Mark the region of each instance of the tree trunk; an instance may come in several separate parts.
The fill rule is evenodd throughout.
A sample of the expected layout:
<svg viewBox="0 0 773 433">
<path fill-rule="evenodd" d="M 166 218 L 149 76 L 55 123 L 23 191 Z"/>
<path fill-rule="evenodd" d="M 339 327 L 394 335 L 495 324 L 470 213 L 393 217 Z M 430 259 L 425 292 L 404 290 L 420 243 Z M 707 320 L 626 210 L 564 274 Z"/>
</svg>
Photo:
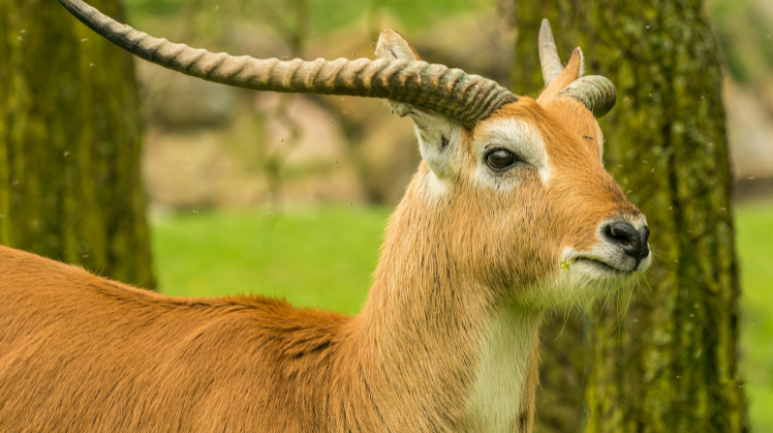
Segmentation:
<svg viewBox="0 0 773 433">
<path fill-rule="evenodd" d="M 133 62 L 130 56 L 96 35 L 67 13 L 58 2 L 50 0 L 0 0 L 0 174 L 0 243 L 71 263 L 124 282 L 149 287 L 154 287 L 145 203 L 140 174 L 141 125 Z M 91 0 L 90 4 L 121 21 L 126 17 L 119 0 Z"/>
<path fill-rule="evenodd" d="M 731 177 L 721 90 L 722 74 L 719 52 L 700 0 L 579 0 L 521 1 L 517 13 L 517 58 L 513 75 L 515 91 L 536 93 L 542 85 L 537 58 L 537 36 L 541 18 L 551 19 L 560 53 L 566 58 L 574 46 L 583 47 L 588 73 L 607 76 L 617 85 L 617 107 L 600 122 L 606 138 L 605 164 L 632 201 L 647 215 L 655 261 L 647 276 L 653 292 L 640 282 L 629 305 L 621 298 L 597 307 L 584 320 L 578 313 L 569 318 L 561 339 L 555 339 L 565 324 L 560 319 L 543 334 L 543 389 L 537 416 L 541 431 L 573 432 L 584 423 L 587 432 L 747 432 L 746 402 L 738 372 L 739 345 L 738 277 L 730 196 Z M 584 408 L 577 405 L 584 397 Z"/>
</svg>

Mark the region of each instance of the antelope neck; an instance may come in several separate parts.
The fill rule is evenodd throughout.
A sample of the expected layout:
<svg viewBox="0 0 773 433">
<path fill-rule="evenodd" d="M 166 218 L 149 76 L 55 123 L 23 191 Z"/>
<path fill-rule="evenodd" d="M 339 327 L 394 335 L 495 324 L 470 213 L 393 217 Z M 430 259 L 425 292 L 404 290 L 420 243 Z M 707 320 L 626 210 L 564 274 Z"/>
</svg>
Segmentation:
<svg viewBox="0 0 773 433">
<path fill-rule="evenodd" d="M 533 355 L 541 313 L 526 313 L 512 303 L 494 299 L 493 291 L 463 272 L 460 264 L 454 263 L 441 234 L 431 240 L 393 237 L 397 223 L 393 223 L 367 304 L 357 319 L 359 335 L 353 336 L 359 347 L 363 378 L 367 381 L 372 405 L 379 409 L 381 421 L 389 431 L 509 432 L 522 431 L 524 420 L 531 420 L 529 405 L 533 398 L 528 395 L 534 389 L 529 384 L 531 370 L 537 366 Z M 423 243 L 422 248 L 416 248 L 414 242 Z"/>
</svg>

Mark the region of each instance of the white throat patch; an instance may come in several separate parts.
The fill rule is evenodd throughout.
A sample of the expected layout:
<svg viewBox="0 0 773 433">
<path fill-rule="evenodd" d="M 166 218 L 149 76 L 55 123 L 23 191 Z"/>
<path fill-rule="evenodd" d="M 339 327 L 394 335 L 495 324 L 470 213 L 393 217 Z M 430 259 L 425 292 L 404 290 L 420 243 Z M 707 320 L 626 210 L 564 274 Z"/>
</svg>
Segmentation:
<svg viewBox="0 0 773 433">
<path fill-rule="evenodd" d="M 481 352 L 481 357 L 471 395 L 468 401 L 465 417 L 465 422 L 470 432 L 493 433 L 511 433 L 519 431 L 519 417 L 522 408 L 524 387 L 529 374 L 529 363 L 535 361 L 530 359 L 540 317 L 532 313 L 526 313 L 510 306 L 499 313 L 491 325 Z"/>
</svg>

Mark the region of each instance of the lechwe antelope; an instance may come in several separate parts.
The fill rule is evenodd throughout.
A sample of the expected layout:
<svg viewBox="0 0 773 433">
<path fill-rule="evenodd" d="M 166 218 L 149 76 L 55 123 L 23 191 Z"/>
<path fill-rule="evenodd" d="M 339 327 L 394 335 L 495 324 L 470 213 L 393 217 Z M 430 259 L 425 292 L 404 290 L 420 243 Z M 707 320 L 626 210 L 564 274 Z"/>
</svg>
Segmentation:
<svg viewBox="0 0 773 433">
<path fill-rule="evenodd" d="M 528 432 L 532 429 L 538 361 L 538 327 L 544 310 L 584 303 L 613 291 L 650 264 L 646 221 L 601 165 L 602 134 L 595 119 L 615 104 L 614 86 L 602 76 L 582 77 L 582 52 L 576 48 L 565 68 L 561 65 L 548 23 L 544 21 L 540 36 L 540 58 L 547 87 L 537 100 L 516 96 L 488 80 L 422 61 L 404 38 L 389 29 L 381 35 L 376 52 L 379 60 L 294 61 L 264 60 L 209 53 L 151 37 L 115 22 L 79 0 L 59 0 L 69 11 L 99 34 L 144 59 L 187 74 L 227 84 L 264 90 L 378 97 L 388 99 L 395 113 L 412 118 L 424 160 L 389 224 L 382 255 L 365 308 L 354 317 L 292 307 L 285 302 L 257 297 L 210 299 L 171 298 L 125 286 L 73 267 L 3 247 L 0 253 L 0 432 Z"/>
</svg>

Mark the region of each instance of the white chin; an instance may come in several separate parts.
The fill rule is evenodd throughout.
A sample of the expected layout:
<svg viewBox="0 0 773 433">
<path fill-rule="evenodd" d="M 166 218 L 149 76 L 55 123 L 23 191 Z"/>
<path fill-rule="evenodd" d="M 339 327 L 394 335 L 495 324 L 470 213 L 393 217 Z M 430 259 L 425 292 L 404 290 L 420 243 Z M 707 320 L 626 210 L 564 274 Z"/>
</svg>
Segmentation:
<svg viewBox="0 0 773 433">
<path fill-rule="evenodd" d="M 565 271 L 570 274 L 575 273 L 583 274 L 587 277 L 591 279 L 607 280 L 614 279 L 626 279 L 634 275 L 636 271 L 623 271 L 602 262 L 586 258 L 579 258 L 569 265 L 569 268 Z"/>
<path fill-rule="evenodd" d="M 608 296 L 629 285 L 634 279 L 636 272 L 622 272 L 606 265 L 578 260 L 559 270 L 553 281 L 543 285 L 530 292 L 530 296 L 521 296 L 521 300 L 526 307 L 541 309 L 557 309 L 577 307 L 585 308 L 597 300 Z"/>
</svg>

